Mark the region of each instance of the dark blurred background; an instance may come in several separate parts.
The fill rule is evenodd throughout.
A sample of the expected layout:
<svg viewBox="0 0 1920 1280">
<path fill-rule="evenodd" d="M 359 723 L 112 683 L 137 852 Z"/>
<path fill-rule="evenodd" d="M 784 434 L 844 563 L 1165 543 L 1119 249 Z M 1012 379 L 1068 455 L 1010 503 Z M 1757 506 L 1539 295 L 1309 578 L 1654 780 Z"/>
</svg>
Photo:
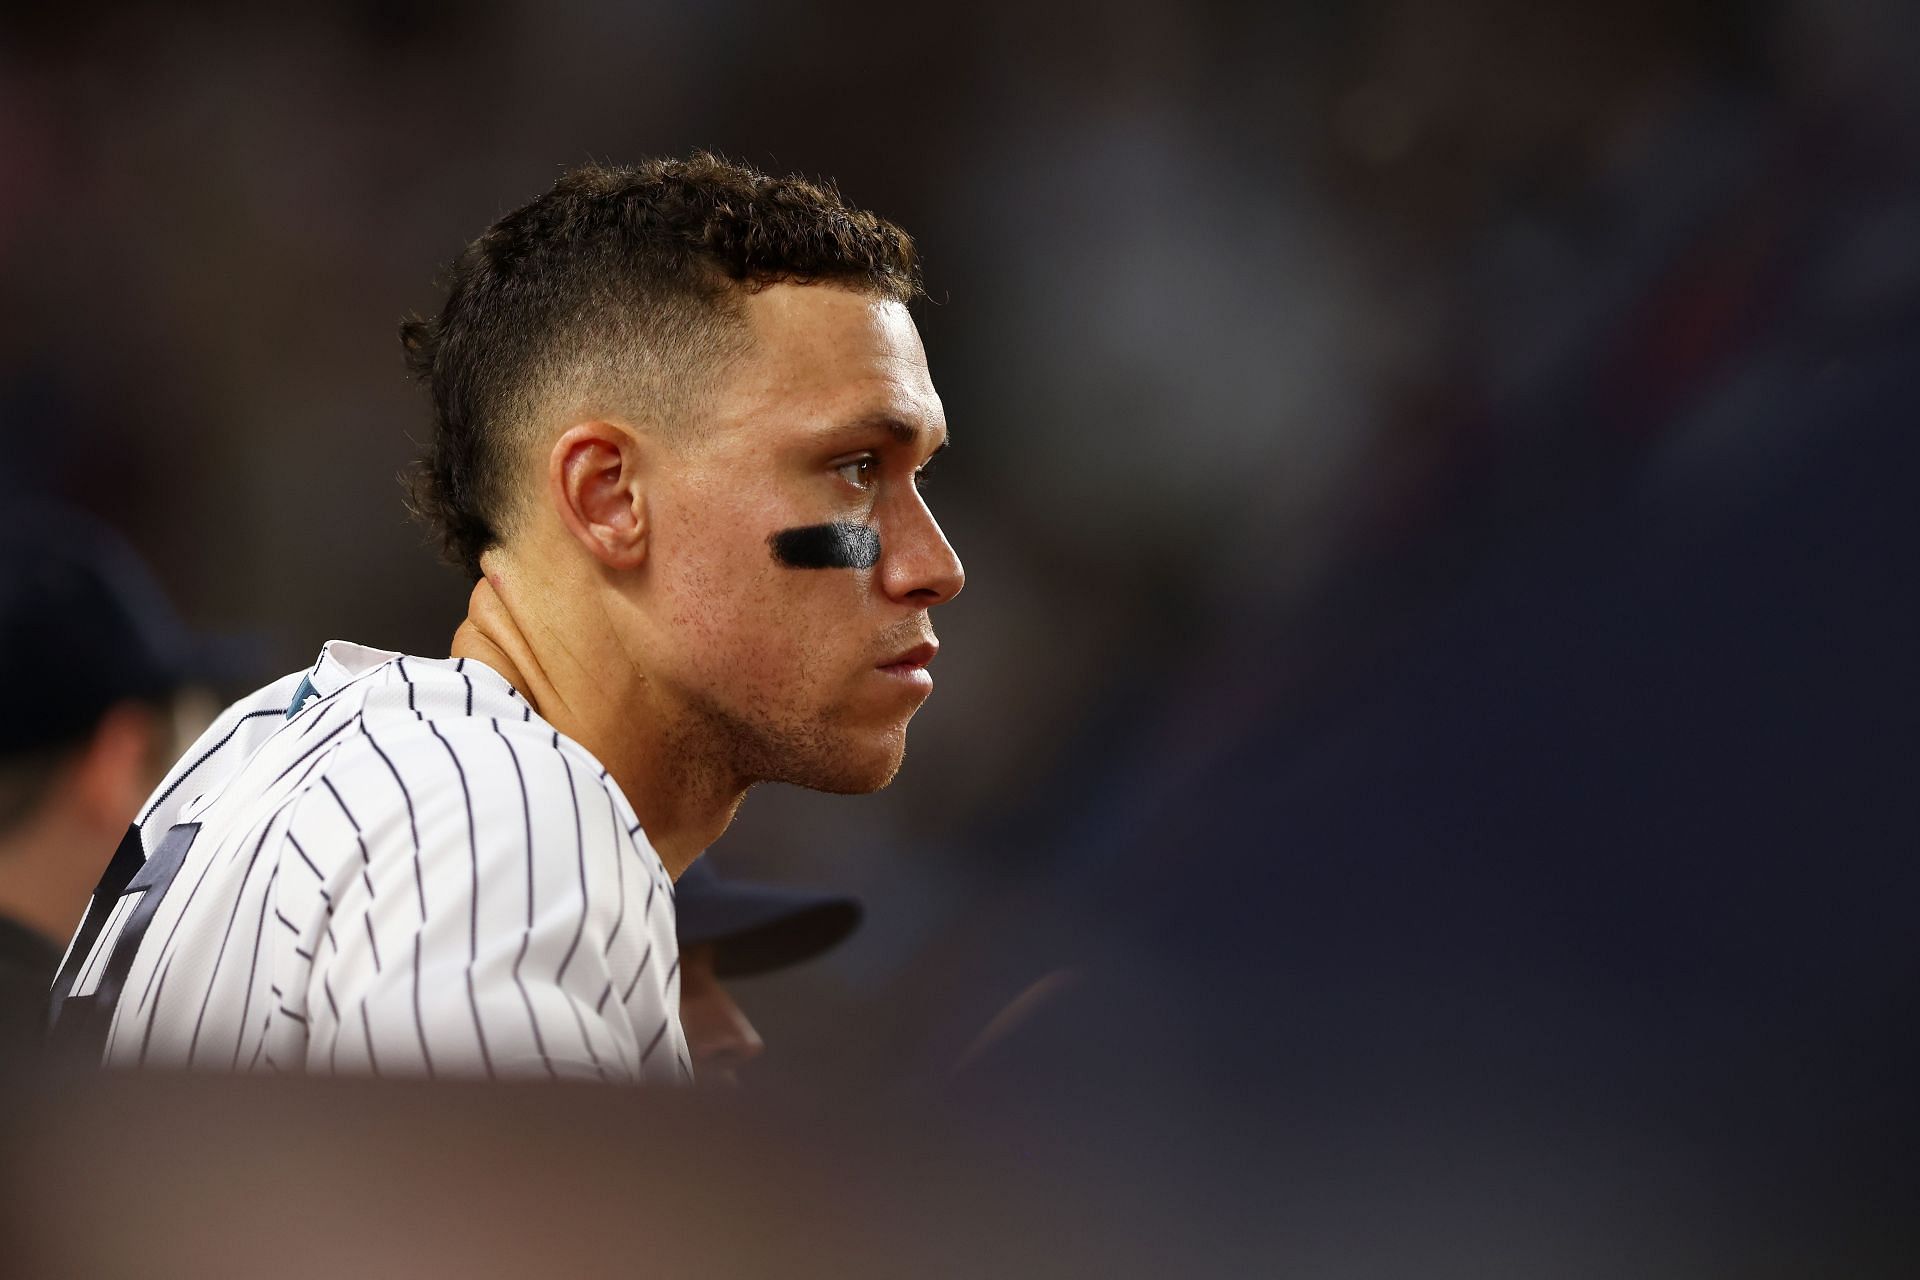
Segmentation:
<svg viewBox="0 0 1920 1280">
<path fill-rule="evenodd" d="M 764 1085 L 946 1091 L 1028 1133 L 1062 1122 L 1083 1162 L 1151 1162 L 1256 1236 L 1406 1274 L 1521 1272 L 1583 1240 L 1594 1274 L 1648 1273 L 1650 1256 L 1754 1275 L 1902 1257 L 1915 1229 L 1897 1189 L 1913 1148 L 1919 827 L 1915 473 L 1920 472 L 1920 6 L 1898 1 L 1204 3 L 1134 0 L 1093 8 L 500 0 L 427 4 L 9 6 L 0 55 L 0 491 L 57 493 L 126 531 L 201 629 L 258 633 L 282 672 L 330 638 L 443 654 L 466 592 L 404 515 L 397 481 L 427 423 L 394 334 L 463 242 L 575 163 L 711 147 L 770 169 L 825 175 L 917 236 L 934 302 L 918 312 L 956 443 L 929 496 L 969 571 L 901 780 L 866 801 L 763 789 L 714 852 L 728 872 L 858 892 L 869 923 L 830 959 L 738 992 L 769 1042 Z"/>
</svg>

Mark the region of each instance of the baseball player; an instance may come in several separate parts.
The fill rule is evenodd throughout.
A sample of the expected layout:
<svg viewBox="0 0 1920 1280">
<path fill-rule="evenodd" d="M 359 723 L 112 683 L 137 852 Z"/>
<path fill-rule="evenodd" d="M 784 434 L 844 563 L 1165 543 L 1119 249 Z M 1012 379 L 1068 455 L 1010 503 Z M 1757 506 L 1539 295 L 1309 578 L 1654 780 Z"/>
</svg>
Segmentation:
<svg viewBox="0 0 1920 1280">
<path fill-rule="evenodd" d="M 764 1052 L 764 1042 L 727 987 L 727 981 L 797 965 L 834 948 L 858 927 L 864 910 L 854 897 L 720 877 L 708 857 L 692 865 L 676 883 L 675 902 L 682 963 L 681 1021 L 694 1065 L 703 1083 L 736 1084 L 739 1069 Z"/>
<path fill-rule="evenodd" d="M 673 1081 L 692 1074 L 681 1025 L 672 882 L 726 827 L 749 786 L 768 779 L 850 794 L 885 786 L 901 763 L 908 720 L 931 691 L 932 610 L 962 589 L 962 568 L 920 495 L 921 476 L 947 432 L 907 304 L 919 293 L 916 253 L 904 232 L 822 186 L 700 155 L 627 168 L 580 168 L 488 230 L 459 257 L 439 316 L 402 326 L 411 364 L 431 392 L 435 431 L 413 500 L 476 585 L 447 657 L 416 657 L 334 641 L 312 663 L 230 708 L 170 771 L 126 837 L 70 947 L 54 989 L 55 1036 L 98 1042 L 108 1065 L 228 1070 Z"/>
</svg>

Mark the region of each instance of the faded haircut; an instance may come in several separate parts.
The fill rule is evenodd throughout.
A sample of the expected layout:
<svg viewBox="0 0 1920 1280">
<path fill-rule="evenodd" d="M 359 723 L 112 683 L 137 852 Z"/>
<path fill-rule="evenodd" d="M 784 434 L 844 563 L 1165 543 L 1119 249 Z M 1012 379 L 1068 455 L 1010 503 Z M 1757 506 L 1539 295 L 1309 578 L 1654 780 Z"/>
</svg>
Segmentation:
<svg viewBox="0 0 1920 1280">
<path fill-rule="evenodd" d="M 480 555 L 509 532 L 522 494 L 516 471 L 558 414 L 621 416 L 673 432 L 694 419 L 717 374 L 748 347 L 742 295 L 779 283 L 828 283 L 905 303 L 921 294 L 913 240 L 893 223 L 846 203 L 831 183 L 773 176 L 701 151 L 686 159 L 659 159 L 628 167 L 587 166 L 567 172 L 550 191 L 502 218 L 466 248 L 449 270 L 447 300 L 436 318 L 411 318 L 400 327 L 409 367 L 430 391 L 433 413 L 432 441 L 409 477 L 410 507 L 435 532 L 448 559 L 478 579 Z"/>
</svg>

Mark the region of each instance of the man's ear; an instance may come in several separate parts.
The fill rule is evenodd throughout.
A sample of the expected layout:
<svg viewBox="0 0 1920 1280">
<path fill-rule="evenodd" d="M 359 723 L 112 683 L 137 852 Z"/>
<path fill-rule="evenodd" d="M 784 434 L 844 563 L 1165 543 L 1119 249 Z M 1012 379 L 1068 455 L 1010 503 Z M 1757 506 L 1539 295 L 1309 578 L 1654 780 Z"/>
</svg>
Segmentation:
<svg viewBox="0 0 1920 1280">
<path fill-rule="evenodd" d="M 569 533 L 597 560 L 611 568 L 626 569 L 638 566 L 645 559 L 648 530 L 643 446 L 634 432 L 622 425 L 600 421 L 578 423 L 560 436 L 549 453 L 547 483 L 549 500 Z"/>
</svg>

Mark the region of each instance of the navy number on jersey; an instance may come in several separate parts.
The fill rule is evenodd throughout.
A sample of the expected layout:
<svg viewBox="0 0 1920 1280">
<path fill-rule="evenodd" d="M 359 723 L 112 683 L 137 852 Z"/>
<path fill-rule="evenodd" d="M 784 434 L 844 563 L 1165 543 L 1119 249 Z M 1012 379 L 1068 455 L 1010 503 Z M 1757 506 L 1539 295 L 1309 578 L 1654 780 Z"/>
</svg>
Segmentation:
<svg viewBox="0 0 1920 1280">
<path fill-rule="evenodd" d="M 112 1017 L 134 957 L 160 903 L 172 883 L 201 827 L 197 822 L 170 827 L 150 858 L 144 855 L 138 828 L 131 825 L 96 889 L 80 929 L 52 989 L 51 1036 L 64 1052 L 85 1053 L 97 1061 L 103 1049 Z"/>
</svg>

